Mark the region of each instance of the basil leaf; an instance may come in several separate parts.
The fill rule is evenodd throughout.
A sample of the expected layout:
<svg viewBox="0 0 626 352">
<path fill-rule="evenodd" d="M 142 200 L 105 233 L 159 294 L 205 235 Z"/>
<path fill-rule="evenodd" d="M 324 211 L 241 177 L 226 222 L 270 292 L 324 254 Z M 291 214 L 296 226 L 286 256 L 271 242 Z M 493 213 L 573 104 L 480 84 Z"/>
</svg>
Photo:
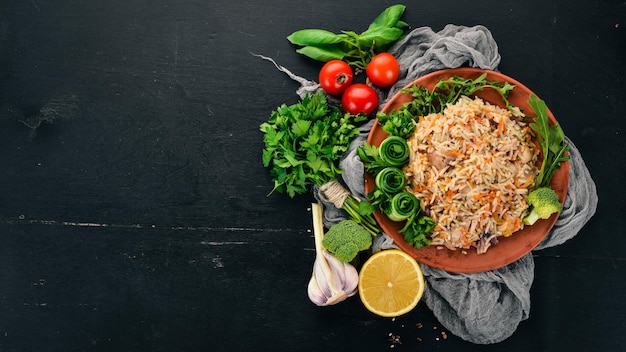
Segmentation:
<svg viewBox="0 0 626 352">
<path fill-rule="evenodd" d="M 327 45 L 323 46 L 305 46 L 295 51 L 311 58 L 319 61 L 326 62 L 335 59 L 343 59 L 345 52 L 339 48 L 331 45 Z"/>
<path fill-rule="evenodd" d="M 382 12 L 378 17 L 373 20 L 368 29 L 368 30 L 381 27 L 395 27 L 403 13 L 406 7 L 403 5 L 399 4 L 395 5 L 389 7 Z"/>
<path fill-rule="evenodd" d="M 408 28 L 409 26 L 410 25 L 406 22 L 402 21 L 398 21 L 395 26 L 397 28 L 403 29 L 404 28 Z"/>
<path fill-rule="evenodd" d="M 297 31 L 286 37 L 291 43 L 303 47 L 295 51 L 316 60 L 325 62 L 335 59 L 343 60 L 355 68 L 364 70 L 371 59 L 375 54 L 385 51 L 395 42 L 403 37 L 404 31 L 409 25 L 400 19 L 406 8 L 403 4 L 397 4 L 387 8 L 376 17 L 369 26 L 367 30 L 360 34 L 353 31 L 343 31 L 336 33 L 327 30 L 310 28 Z"/>
<path fill-rule="evenodd" d="M 356 32 L 352 31 L 342 31 L 343 34 L 346 35 L 347 38 L 356 39 L 358 39 L 359 35 Z"/>
<path fill-rule="evenodd" d="M 305 29 L 294 32 L 286 38 L 293 44 L 304 46 L 316 46 L 328 44 L 334 44 L 339 43 L 344 40 L 345 36 L 331 32 L 326 30 L 316 29 Z"/>
<path fill-rule="evenodd" d="M 378 27 L 377 28 L 369 29 L 360 35 L 358 41 L 360 45 L 369 47 L 374 46 L 375 48 L 379 48 L 396 41 L 404 34 L 403 30 L 398 28 Z"/>
</svg>

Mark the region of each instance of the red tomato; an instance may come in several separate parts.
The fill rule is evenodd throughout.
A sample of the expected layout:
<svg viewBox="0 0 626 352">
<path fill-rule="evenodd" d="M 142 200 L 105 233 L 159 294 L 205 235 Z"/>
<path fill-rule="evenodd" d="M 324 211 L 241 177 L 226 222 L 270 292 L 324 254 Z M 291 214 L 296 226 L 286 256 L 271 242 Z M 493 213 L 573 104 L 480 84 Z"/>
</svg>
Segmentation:
<svg viewBox="0 0 626 352">
<path fill-rule="evenodd" d="M 339 95 L 345 91 L 348 86 L 352 83 L 353 77 L 353 72 L 351 67 L 345 62 L 341 60 L 330 60 L 321 69 L 319 75 L 319 81 L 320 85 L 324 91 L 331 95 Z"/>
<path fill-rule="evenodd" d="M 356 115 L 363 111 L 367 115 L 371 114 L 378 106 L 379 100 L 377 94 L 372 87 L 362 83 L 356 83 L 347 88 L 344 92 L 342 98 L 342 103 L 343 111 L 351 114 L 352 115 Z"/>
<path fill-rule="evenodd" d="M 373 84 L 379 87 L 388 87 L 394 84 L 398 79 L 400 71 L 399 63 L 393 55 L 384 52 L 374 56 L 368 64 L 366 68 L 366 75 Z"/>
</svg>

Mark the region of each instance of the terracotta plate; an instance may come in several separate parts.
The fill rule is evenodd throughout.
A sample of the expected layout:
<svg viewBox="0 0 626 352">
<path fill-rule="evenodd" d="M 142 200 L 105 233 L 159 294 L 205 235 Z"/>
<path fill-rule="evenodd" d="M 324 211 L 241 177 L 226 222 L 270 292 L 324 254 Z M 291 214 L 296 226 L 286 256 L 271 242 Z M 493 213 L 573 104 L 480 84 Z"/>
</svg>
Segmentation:
<svg viewBox="0 0 626 352">
<path fill-rule="evenodd" d="M 404 223 L 393 222 L 380 212 L 376 212 L 375 216 L 382 229 L 390 236 L 400 248 L 424 264 L 447 271 L 471 273 L 492 270 L 512 263 L 531 251 L 549 232 L 558 218 L 558 214 L 553 214 L 552 218 L 537 221 L 534 225 L 528 226 L 508 237 L 500 237 L 498 243 L 490 247 L 486 253 L 478 255 L 474 248 L 467 249 L 465 254 L 460 250 L 439 249 L 433 245 L 416 249 L 409 244 L 398 231 Z M 516 86 L 509 94 L 509 101 L 527 114 L 533 114 L 532 110 L 528 104 L 529 95 L 533 93 L 529 89 L 519 82 L 498 72 L 472 68 L 458 68 L 434 72 L 418 79 L 413 83 L 432 89 L 440 79 L 455 76 L 474 79 L 487 72 L 487 80 L 506 82 Z M 556 171 L 551 181 L 551 185 L 563 203 L 567 192 L 569 177 L 569 161 L 561 164 L 560 168 Z M 384 107 L 381 111 L 386 112 L 394 110 L 412 99 L 411 95 L 407 93 L 397 93 Z M 373 126 L 368 137 L 368 143 L 378 146 L 387 137 L 387 133 L 383 131 L 376 121 Z M 475 94 L 489 103 L 505 107 L 504 103 L 497 92 L 491 89 L 485 89 Z M 365 189 L 368 193 L 374 189 L 375 183 L 371 175 L 365 174 Z M 550 121 L 557 122 L 552 113 L 548 110 Z"/>
</svg>

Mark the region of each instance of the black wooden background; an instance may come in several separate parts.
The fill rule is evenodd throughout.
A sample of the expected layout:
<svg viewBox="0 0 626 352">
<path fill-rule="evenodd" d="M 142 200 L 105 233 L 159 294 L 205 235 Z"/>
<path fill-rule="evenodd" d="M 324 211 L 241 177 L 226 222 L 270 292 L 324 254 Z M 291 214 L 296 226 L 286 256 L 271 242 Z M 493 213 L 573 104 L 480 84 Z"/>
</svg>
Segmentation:
<svg viewBox="0 0 626 352">
<path fill-rule="evenodd" d="M 622 1 L 465 1 L 409 2 L 403 19 L 414 27 L 429 26 L 438 31 L 447 24 L 486 25 L 497 40 L 502 58 L 500 70 L 526 84 L 547 102 L 568 135 L 580 149 L 597 184 L 600 201 L 597 213 L 577 237 L 561 246 L 537 252 L 530 319 L 523 321 L 514 335 L 498 345 L 476 346 L 448 333 L 423 303 L 407 315 L 393 320 L 372 316 L 356 297 L 334 307 L 320 308 L 310 303 L 305 293 L 314 258 L 309 207 L 312 196 L 268 195 L 273 184 L 261 161 L 262 137 L 258 127 L 280 103 L 295 103 L 297 83 L 254 54 L 268 55 L 301 76 L 314 80 L 321 65 L 298 55 L 285 37 L 299 28 L 363 31 L 374 17 L 393 2 L 386 1 L 116 0 L 1 0 L 0 11 L 0 351 L 330 351 L 439 350 L 494 351 L 626 350 L 626 247 L 624 207 L 626 59 L 626 4 Z"/>
</svg>

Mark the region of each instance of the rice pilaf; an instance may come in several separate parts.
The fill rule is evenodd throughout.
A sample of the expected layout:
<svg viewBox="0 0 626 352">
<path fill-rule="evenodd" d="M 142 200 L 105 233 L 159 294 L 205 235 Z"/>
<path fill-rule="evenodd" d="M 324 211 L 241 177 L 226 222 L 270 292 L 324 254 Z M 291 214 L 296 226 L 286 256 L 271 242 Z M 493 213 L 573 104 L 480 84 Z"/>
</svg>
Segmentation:
<svg viewBox="0 0 626 352">
<path fill-rule="evenodd" d="M 508 110 L 488 103 L 477 97 L 473 98 L 463 96 L 454 104 L 449 104 L 443 112 L 423 116 L 416 124 L 414 135 L 409 138 L 410 159 L 404 171 L 407 176 L 408 186 L 421 202 L 422 208 L 437 224 L 431 234 L 432 245 L 455 249 L 465 249 L 476 247 L 478 253 L 483 253 L 501 236 L 509 236 L 523 227 L 522 219 L 528 207 L 526 197 L 534 186 L 538 171 L 536 162 L 539 152 L 532 139 L 531 130 L 523 120 L 521 113 L 515 114 Z"/>
</svg>

